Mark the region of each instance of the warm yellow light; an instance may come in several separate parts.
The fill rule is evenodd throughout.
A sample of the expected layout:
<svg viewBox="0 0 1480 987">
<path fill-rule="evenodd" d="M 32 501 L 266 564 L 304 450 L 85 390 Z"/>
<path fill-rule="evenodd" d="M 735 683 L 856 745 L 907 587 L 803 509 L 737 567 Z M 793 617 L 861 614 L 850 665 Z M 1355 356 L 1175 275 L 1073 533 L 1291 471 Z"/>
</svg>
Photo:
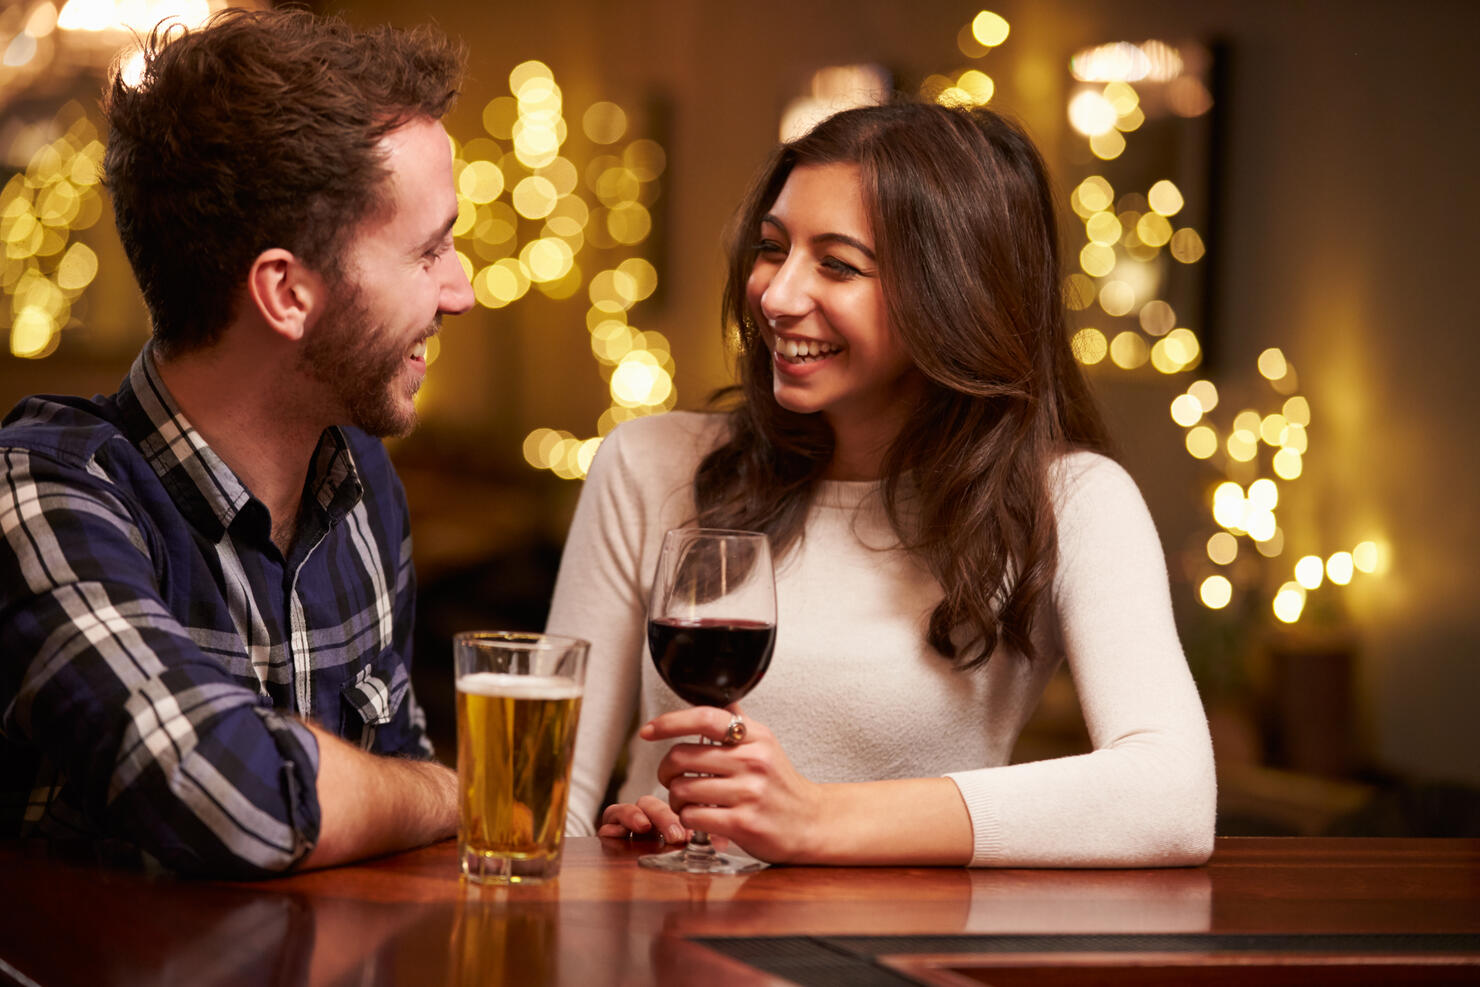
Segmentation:
<svg viewBox="0 0 1480 987">
<path fill-rule="evenodd" d="M 1113 81 L 1104 86 L 1102 94 L 1117 116 L 1124 116 L 1130 113 L 1138 107 L 1140 100 L 1134 88 L 1124 81 Z"/>
<path fill-rule="evenodd" d="M 1249 503 L 1258 509 L 1266 511 L 1273 511 L 1279 504 L 1279 493 L 1277 484 L 1269 478 L 1261 478 L 1250 484 L 1247 496 Z"/>
<path fill-rule="evenodd" d="M 1283 622 L 1292 624 L 1298 621 L 1305 605 L 1306 591 L 1297 582 L 1286 582 L 1277 593 L 1272 604 L 1272 609 L 1277 619 Z"/>
<path fill-rule="evenodd" d="M 470 161 L 462 168 L 457 181 L 459 191 L 464 198 L 476 204 L 485 204 L 499 197 L 504 188 L 504 177 L 502 171 L 494 163 L 484 160 Z"/>
<path fill-rule="evenodd" d="M 657 287 L 658 279 L 657 271 L 650 262 L 642 258 L 630 258 L 618 264 L 617 271 L 631 280 L 632 288 L 631 298 L 633 302 L 644 300 L 650 296 Z"/>
<path fill-rule="evenodd" d="M 1103 333 L 1097 329 L 1090 326 L 1076 331 L 1072 341 L 1072 349 L 1077 359 L 1082 363 L 1088 365 L 1094 365 L 1099 363 L 1107 356 L 1109 349 L 1109 345 Z"/>
<path fill-rule="evenodd" d="M 1155 299 L 1143 306 L 1139 314 L 1139 319 L 1142 329 L 1150 335 L 1158 337 L 1163 336 L 1175 326 L 1176 316 L 1173 307 L 1163 300 Z"/>
<path fill-rule="evenodd" d="M 666 167 L 666 155 L 660 144 L 648 139 L 640 139 L 634 141 L 624 149 L 622 156 L 622 164 L 631 171 L 640 182 L 651 182 L 661 175 Z"/>
<path fill-rule="evenodd" d="M 1106 245 L 1113 245 L 1118 242 L 1123 233 L 1120 222 L 1114 214 L 1109 212 L 1097 212 L 1088 218 L 1086 222 L 1086 234 L 1091 242 Z"/>
<path fill-rule="evenodd" d="M 516 100 L 509 96 L 502 96 L 492 100 L 484 106 L 482 113 L 482 123 L 485 130 L 490 136 L 505 141 L 512 139 L 512 129 L 518 117 L 518 105 Z"/>
<path fill-rule="evenodd" d="M 611 395 L 614 401 L 628 407 L 657 405 L 665 401 L 672 391 L 672 380 L 666 370 L 660 366 L 656 357 L 647 351 L 635 350 L 623 359 L 613 371 L 610 386 Z"/>
<path fill-rule="evenodd" d="M 1263 557 L 1272 559 L 1278 557 L 1282 554 L 1284 546 L 1284 532 L 1277 527 L 1272 537 L 1267 540 L 1256 542 L 1256 549 Z"/>
<path fill-rule="evenodd" d="M 995 92 L 995 84 L 991 77 L 976 69 L 971 69 L 962 73 L 956 84 L 958 88 L 968 94 L 971 101 L 977 105 L 983 105 L 990 102 Z"/>
<path fill-rule="evenodd" d="M 1089 142 L 1092 153 L 1102 160 L 1113 160 L 1117 158 L 1125 151 L 1126 142 L 1120 131 L 1112 130 L 1107 133 L 1094 135 L 1089 138 Z"/>
<path fill-rule="evenodd" d="M 1197 263 L 1206 253 L 1206 248 L 1199 234 L 1193 229 L 1189 227 L 1177 230 L 1171 237 L 1169 249 L 1174 259 L 1185 264 Z"/>
<path fill-rule="evenodd" d="M 570 272 L 574 258 L 570 247 L 563 240 L 553 237 L 543 237 L 526 243 L 520 254 L 520 260 L 529 273 L 530 280 L 537 283 L 555 282 Z"/>
<path fill-rule="evenodd" d="M 1164 361 L 1168 368 L 1162 372 L 1175 372 L 1193 365 L 1200 359 L 1200 346 L 1196 337 L 1189 329 L 1179 328 L 1174 330 L 1156 344 L 1164 351 Z"/>
<path fill-rule="evenodd" d="M 587 109 L 582 118 L 583 131 L 593 143 L 605 145 L 615 143 L 626 133 L 627 119 L 625 111 L 617 104 L 609 101 L 600 101 L 593 104 Z"/>
<path fill-rule="evenodd" d="M 1222 609 L 1230 603 L 1232 598 L 1232 585 L 1226 577 L 1219 575 L 1214 575 L 1205 579 L 1200 586 L 1199 595 L 1204 605 L 1211 609 Z"/>
<path fill-rule="evenodd" d="M 535 468 L 545 468 L 547 464 L 547 450 L 559 437 L 555 430 L 542 427 L 533 430 L 526 436 L 522 444 L 522 453 L 527 463 Z"/>
<path fill-rule="evenodd" d="M 591 330 L 591 347 L 594 355 L 602 362 L 613 366 L 635 348 L 636 339 L 632 328 L 623 322 L 613 319 L 606 319 Z"/>
<path fill-rule="evenodd" d="M 1117 116 L 1115 128 L 1123 133 L 1133 132 L 1141 127 L 1145 121 L 1145 114 L 1142 108 L 1138 106 L 1133 108 L 1128 112 Z"/>
<path fill-rule="evenodd" d="M 553 82 L 553 74 L 547 65 L 537 60 L 528 60 L 514 67 L 509 73 L 509 87 L 511 92 L 517 94 L 523 90 L 529 83 L 538 81 Z"/>
<path fill-rule="evenodd" d="M 1246 502 L 1242 488 L 1234 481 L 1225 481 L 1216 487 L 1213 494 L 1213 515 L 1216 522 L 1224 528 L 1242 530 L 1241 526 L 1245 513 Z"/>
<path fill-rule="evenodd" d="M 1256 438 L 1262 419 L 1256 410 L 1246 409 L 1236 415 L 1233 422 L 1233 430 L 1247 433 L 1250 438 Z"/>
<path fill-rule="evenodd" d="M 1112 205 L 1114 193 L 1113 189 L 1109 182 L 1101 176 L 1095 175 L 1085 179 L 1076 187 L 1075 192 L 1079 201 L 1087 211 L 1087 215 L 1108 209 Z"/>
<path fill-rule="evenodd" d="M 42 358 L 50 352 L 59 330 L 56 320 L 51 314 L 36 306 L 26 306 L 17 312 L 10 331 L 10 350 L 13 356 L 24 358 Z"/>
<path fill-rule="evenodd" d="M 532 219 L 543 219 L 552 212 L 559 195 L 553 183 L 547 179 L 538 175 L 533 175 L 520 181 L 511 192 L 511 201 L 516 211 L 522 216 Z"/>
<path fill-rule="evenodd" d="M 1257 455 L 1258 450 L 1257 441 L 1250 433 L 1243 431 L 1235 431 L 1228 436 L 1225 442 L 1225 446 L 1228 456 L 1232 459 L 1239 462 L 1251 462 Z"/>
<path fill-rule="evenodd" d="M 580 443 L 576 456 L 576 471 L 579 477 L 583 477 L 588 473 L 597 451 L 602 441 L 600 437 L 587 439 Z"/>
<path fill-rule="evenodd" d="M 1240 525 L 1256 543 L 1266 541 L 1274 536 L 1278 530 L 1276 518 L 1272 511 L 1265 510 L 1249 504 Z"/>
<path fill-rule="evenodd" d="M 1110 355 L 1113 362 L 1122 369 L 1131 370 L 1143 366 L 1149 358 L 1149 351 L 1144 339 L 1138 332 L 1127 330 L 1116 335 L 1110 344 Z"/>
<path fill-rule="evenodd" d="M 1299 559 L 1294 566 L 1294 573 L 1296 581 L 1307 590 L 1314 590 L 1320 587 L 1323 580 L 1324 568 L 1323 560 L 1318 556 L 1308 555 Z"/>
<path fill-rule="evenodd" d="M 1217 407 L 1219 398 L 1216 386 L 1209 380 L 1198 380 L 1189 386 L 1187 393 L 1197 400 L 1204 413 L 1210 412 Z"/>
<path fill-rule="evenodd" d="M 1301 454 L 1292 449 L 1284 448 L 1275 453 L 1272 460 L 1272 468 L 1279 477 L 1286 480 L 1293 480 L 1298 478 L 1301 474 L 1303 467 Z"/>
<path fill-rule="evenodd" d="M 1380 562 L 1379 548 L 1376 542 L 1368 540 L 1360 543 L 1355 547 L 1352 553 L 1353 564 L 1357 570 L 1367 574 L 1372 574 L 1377 572 Z"/>
<path fill-rule="evenodd" d="M 1195 458 L 1202 460 L 1210 459 L 1216 452 L 1218 448 L 1218 439 L 1216 431 L 1207 425 L 1200 425 L 1188 430 L 1185 443 L 1188 452 Z"/>
<path fill-rule="evenodd" d="M 60 261 L 55 275 L 58 286 L 67 291 L 79 292 L 88 286 L 96 276 L 99 265 L 97 256 L 93 250 L 83 243 L 78 242 L 71 245 Z"/>
<path fill-rule="evenodd" d="M 1334 585 L 1348 585 L 1352 580 L 1354 573 L 1354 565 L 1352 553 L 1339 551 L 1330 556 L 1327 560 L 1325 566 L 1326 575 Z"/>
<path fill-rule="evenodd" d="M 1214 534 L 1208 539 L 1206 547 L 1208 557 L 1217 565 L 1228 565 L 1236 560 L 1238 552 L 1238 542 L 1236 537 L 1227 531 L 1221 531 Z"/>
<path fill-rule="evenodd" d="M 1080 266 L 1085 273 L 1093 277 L 1103 277 L 1109 274 L 1114 270 L 1116 258 L 1114 249 L 1103 244 L 1089 243 L 1080 250 Z"/>
<path fill-rule="evenodd" d="M 1285 376 L 1287 369 L 1287 364 L 1282 351 L 1278 348 L 1268 348 L 1263 351 L 1258 358 L 1258 368 L 1261 375 L 1270 380 L 1277 380 Z"/>
<path fill-rule="evenodd" d="M 1142 242 L 1152 246 L 1163 246 L 1168 242 L 1172 235 L 1171 223 L 1163 216 L 1154 212 L 1149 212 L 1141 216 L 1136 227 L 1136 233 Z"/>
<path fill-rule="evenodd" d="M 1181 394 L 1171 402 L 1170 411 L 1172 419 L 1179 425 L 1185 428 L 1195 425 L 1201 418 L 1203 414 L 1202 408 L 1196 399 L 1187 394 Z"/>
<path fill-rule="evenodd" d="M 1112 280 L 1103 285 L 1100 291 L 1099 298 L 1101 308 L 1109 315 L 1116 317 L 1125 316 L 1135 307 L 1136 297 L 1134 289 L 1124 281 L 1118 280 Z"/>
<path fill-rule="evenodd" d="M 973 36 L 981 45 L 990 48 L 1000 45 L 1006 40 L 1010 32 L 1010 26 L 1007 20 L 1000 15 L 988 10 L 982 10 L 971 21 L 971 31 Z"/>
<path fill-rule="evenodd" d="M 1281 431 L 1278 442 L 1281 447 L 1303 455 L 1308 449 L 1308 438 L 1305 427 L 1298 424 L 1287 424 Z"/>
<path fill-rule="evenodd" d="M 1065 302 L 1068 308 L 1074 311 L 1081 311 L 1089 307 L 1094 301 L 1096 297 L 1095 281 L 1081 272 L 1075 272 L 1068 275 L 1065 282 Z"/>
<path fill-rule="evenodd" d="M 1310 408 L 1307 399 L 1302 396 L 1294 396 L 1285 401 L 1282 410 L 1284 416 L 1292 425 L 1308 426 L 1310 422 Z"/>
<path fill-rule="evenodd" d="M 1259 434 L 1262 441 L 1271 446 L 1278 446 L 1282 444 L 1282 439 L 1286 434 L 1288 426 L 1287 421 L 1282 414 L 1275 413 L 1265 416 L 1260 423 Z"/>
<path fill-rule="evenodd" d="M 972 95 L 965 90 L 953 85 L 941 90 L 936 96 L 936 102 L 943 106 L 954 107 L 969 107 L 975 104 Z"/>
<path fill-rule="evenodd" d="M 1148 192 L 1147 197 L 1150 207 L 1157 213 L 1165 217 L 1169 217 L 1179 212 L 1185 204 L 1184 198 L 1175 184 L 1169 180 L 1164 179 L 1156 182 Z"/>
<path fill-rule="evenodd" d="M 629 245 L 637 244 L 646 238 L 651 230 L 651 216 L 647 209 L 639 203 L 632 202 L 621 204 L 611 209 L 607 217 L 607 229 L 611 236 L 617 243 Z"/>
<path fill-rule="evenodd" d="M 1116 116 L 1114 108 L 1101 92 L 1085 88 L 1073 96 L 1068 103 L 1068 112 L 1071 125 L 1076 131 L 1088 138 L 1113 133 Z"/>
<path fill-rule="evenodd" d="M 571 195 L 575 190 L 579 182 L 579 174 L 575 166 L 568 158 L 559 157 L 537 170 L 537 175 L 549 181 L 554 188 L 558 197 L 566 197 Z"/>
</svg>

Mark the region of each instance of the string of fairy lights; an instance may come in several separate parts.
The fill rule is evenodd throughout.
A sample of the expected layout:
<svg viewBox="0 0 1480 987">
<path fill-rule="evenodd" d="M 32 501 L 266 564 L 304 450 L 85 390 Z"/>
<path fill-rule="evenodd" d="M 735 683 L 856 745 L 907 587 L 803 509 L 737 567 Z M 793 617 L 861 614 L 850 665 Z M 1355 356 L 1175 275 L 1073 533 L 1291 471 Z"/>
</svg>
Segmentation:
<svg viewBox="0 0 1480 987">
<path fill-rule="evenodd" d="M 57 117 L 63 133 L 34 150 L 24 171 L 15 173 L 0 190 L 0 287 L 9 302 L 9 351 L 15 357 L 40 358 L 52 354 L 59 344 L 63 327 L 77 324 L 81 297 L 98 273 L 98 254 L 74 235 L 95 225 L 102 216 L 103 204 L 98 190 L 104 148 L 80 104 L 68 103 Z"/>
<path fill-rule="evenodd" d="M 482 111 L 483 134 L 453 148 L 460 211 L 453 232 L 478 305 L 494 310 L 516 303 L 533 289 L 558 302 L 584 299 L 591 351 L 611 401 L 596 423 L 595 436 L 582 437 L 561 429 L 540 426 L 528 433 L 521 447 L 526 462 L 568 480 L 584 477 L 602 437 L 621 421 L 672 409 L 677 400 L 670 343 L 662 333 L 633 326 L 628 312 L 653 294 L 659 282 L 656 268 L 640 251 L 653 229 L 652 208 L 660 194 L 666 156 L 661 144 L 644 137 L 630 137 L 628 113 L 614 101 L 595 101 L 580 114 L 580 129 L 591 152 L 578 158 L 570 149 L 563 92 L 547 64 L 531 59 L 518 65 L 509 73 L 509 93 L 490 100 Z"/>
</svg>

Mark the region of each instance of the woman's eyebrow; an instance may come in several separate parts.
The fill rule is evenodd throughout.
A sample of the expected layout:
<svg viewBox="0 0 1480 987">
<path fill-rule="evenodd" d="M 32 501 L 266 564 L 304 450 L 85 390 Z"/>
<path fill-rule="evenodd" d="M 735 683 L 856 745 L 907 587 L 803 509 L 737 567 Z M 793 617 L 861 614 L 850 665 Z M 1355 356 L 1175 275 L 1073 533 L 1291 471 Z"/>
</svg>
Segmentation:
<svg viewBox="0 0 1480 987">
<path fill-rule="evenodd" d="M 869 246 L 854 237 L 841 233 L 824 233 L 811 238 L 814 243 L 840 243 L 858 250 L 871 260 L 876 260 L 874 252 Z"/>
</svg>

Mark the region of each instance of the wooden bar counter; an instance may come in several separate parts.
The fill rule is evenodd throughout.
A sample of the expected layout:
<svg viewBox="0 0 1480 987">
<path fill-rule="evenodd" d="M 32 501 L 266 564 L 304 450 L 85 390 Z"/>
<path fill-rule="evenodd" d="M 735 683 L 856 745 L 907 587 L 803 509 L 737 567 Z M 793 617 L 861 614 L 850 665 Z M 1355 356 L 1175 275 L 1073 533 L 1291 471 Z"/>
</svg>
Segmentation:
<svg viewBox="0 0 1480 987">
<path fill-rule="evenodd" d="M 363 864 L 251 884 L 191 881 L 65 861 L 13 845 L 0 847 L 0 880 L 8 913 L 0 923 L 0 980 L 21 984 L 546 984 L 594 987 L 611 984 L 861 984 L 1480 983 L 1480 840 L 1223 838 L 1209 866 L 1190 869 L 1087 871 L 774 867 L 746 877 L 691 877 L 649 872 L 635 862 L 655 844 L 581 838 L 568 841 L 562 876 L 547 886 L 481 889 L 459 882 L 453 841 Z"/>
</svg>

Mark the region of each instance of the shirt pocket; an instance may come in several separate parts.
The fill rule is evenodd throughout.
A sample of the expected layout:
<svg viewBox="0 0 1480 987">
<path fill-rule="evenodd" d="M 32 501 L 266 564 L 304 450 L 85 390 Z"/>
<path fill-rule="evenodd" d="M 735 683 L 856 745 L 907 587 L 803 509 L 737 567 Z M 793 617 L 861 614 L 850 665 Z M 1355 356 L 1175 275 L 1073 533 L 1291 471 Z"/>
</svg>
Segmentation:
<svg viewBox="0 0 1480 987">
<path fill-rule="evenodd" d="M 370 750 L 374 743 L 377 729 L 392 721 L 406 697 L 411 682 L 404 661 L 394 650 L 386 650 L 358 672 L 354 680 L 341 689 L 342 723 L 341 735 L 352 742 L 357 739 L 362 749 Z"/>
</svg>

